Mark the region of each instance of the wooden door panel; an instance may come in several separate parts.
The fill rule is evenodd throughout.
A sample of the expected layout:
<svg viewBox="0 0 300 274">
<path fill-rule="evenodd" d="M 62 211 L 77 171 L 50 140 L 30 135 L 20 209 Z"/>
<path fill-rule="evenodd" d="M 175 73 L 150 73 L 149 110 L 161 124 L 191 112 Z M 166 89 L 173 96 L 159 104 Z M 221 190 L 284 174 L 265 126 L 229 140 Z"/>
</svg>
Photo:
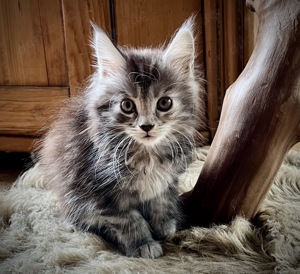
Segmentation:
<svg viewBox="0 0 300 274">
<path fill-rule="evenodd" d="M 26 136 L 4 136 L 0 135 L 0 151 L 19 152 L 30 152 L 36 150 L 36 148 L 35 144 L 39 143 L 38 142 L 38 139 L 34 137 Z"/>
<path fill-rule="evenodd" d="M 72 96 L 78 94 L 81 90 L 80 88 L 89 75 L 92 73 L 92 63 L 91 61 L 92 57 L 90 43 L 92 37 L 90 20 L 101 27 L 109 33 L 110 33 L 110 27 L 109 0 L 62 0 L 64 20 L 65 38 L 68 68 L 70 92 Z"/>
<path fill-rule="evenodd" d="M 0 85 L 48 85 L 47 73 L 42 35 L 42 30 L 40 22 L 38 1 L 34 0 L 31 1 L 3 0 L 0 3 L 0 57 L 1 61 L 0 72 Z"/>
<path fill-rule="evenodd" d="M 67 99 L 69 92 L 68 88 L 62 87 L 26 87 L 0 87 L 0 134 L 7 135 L 30 135 L 35 136 L 42 133 L 40 130 L 49 122 L 49 118 L 57 109 L 59 104 L 63 99 Z"/>
<path fill-rule="evenodd" d="M 68 82 L 67 63 L 66 57 L 64 37 L 63 22 L 63 17 L 61 5 L 61 0 L 39 0 L 39 15 L 41 24 L 42 32 L 43 44 L 45 52 L 46 67 L 47 71 L 48 83 L 49 86 L 68 86 Z"/>
<path fill-rule="evenodd" d="M 60 0 L 26 0 L 22 1 L 14 0 L 4 0 L 0 2 L 0 57 L 1 61 L 0 72 L 0 85 L 33 85 L 37 86 L 60 85 L 67 85 L 68 81 L 65 55 L 61 6 Z"/>
<path fill-rule="evenodd" d="M 125 1 L 121 0 L 115 0 L 116 36 L 117 42 L 121 45 L 128 45 L 137 47 L 144 46 L 158 46 L 169 40 L 175 32 L 187 18 L 193 14 L 198 14 L 197 18 L 196 33 L 201 34 L 201 20 L 200 16 L 201 12 L 201 1 L 197 0 L 153 0 L 149 1 L 139 0 L 129 0 Z M 201 63 L 203 59 L 202 54 L 202 37 L 199 34 L 198 48 L 200 54 L 199 58 Z"/>
</svg>

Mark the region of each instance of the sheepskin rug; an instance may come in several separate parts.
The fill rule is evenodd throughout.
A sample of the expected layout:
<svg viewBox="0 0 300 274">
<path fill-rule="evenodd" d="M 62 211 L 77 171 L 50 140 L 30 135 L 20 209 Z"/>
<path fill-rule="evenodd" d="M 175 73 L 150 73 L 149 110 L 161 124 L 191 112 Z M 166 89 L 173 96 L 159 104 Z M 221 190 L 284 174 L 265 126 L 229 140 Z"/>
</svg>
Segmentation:
<svg viewBox="0 0 300 274">
<path fill-rule="evenodd" d="M 178 232 L 164 243 L 164 256 L 156 259 L 127 258 L 112 249 L 100 238 L 94 235 L 77 231 L 75 227 L 63 220 L 59 213 L 59 204 L 56 197 L 51 191 L 46 189 L 43 179 L 40 174 L 38 165 L 30 169 L 18 179 L 11 190 L 0 193 L 0 273 L 76 273 L 80 274 L 97 273 L 241 273 L 300 273 L 300 152 L 290 151 L 280 169 L 273 185 L 257 216 L 255 225 L 239 216 L 229 225 L 213 226 L 209 228 L 196 227 Z M 209 148 L 203 148 L 199 153 L 197 161 L 192 165 L 188 173 L 182 177 L 181 191 L 189 190 L 197 178 Z"/>
</svg>

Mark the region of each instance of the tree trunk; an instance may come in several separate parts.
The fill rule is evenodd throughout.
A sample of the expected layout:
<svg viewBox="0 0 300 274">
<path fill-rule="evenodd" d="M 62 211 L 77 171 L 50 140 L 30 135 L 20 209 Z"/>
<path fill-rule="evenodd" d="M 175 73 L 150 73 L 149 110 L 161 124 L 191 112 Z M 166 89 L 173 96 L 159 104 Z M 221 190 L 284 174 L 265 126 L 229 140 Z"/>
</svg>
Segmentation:
<svg viewBox="0 0 300 274">
<path fill-rule="evenodd" d="M 186 200 L 186 212 L 191 225 L 206 225 L 212 223 L 229 223 L 237 214 L 250 218 L 254 217 L 267 193 L 287 151 L 300 139 L 300 13 L 300 2 L 296 0 L 255 0 L 247 1 L 247 5 L 258 14 L 259 26 L 257 40 L 254 50 L 250 59 L 244 70 L 235 82 L 228 88 L 224 101 L 219 125 L 207 158 L 195 187 L 191 192 L 185 194 Z"/>
</svg>

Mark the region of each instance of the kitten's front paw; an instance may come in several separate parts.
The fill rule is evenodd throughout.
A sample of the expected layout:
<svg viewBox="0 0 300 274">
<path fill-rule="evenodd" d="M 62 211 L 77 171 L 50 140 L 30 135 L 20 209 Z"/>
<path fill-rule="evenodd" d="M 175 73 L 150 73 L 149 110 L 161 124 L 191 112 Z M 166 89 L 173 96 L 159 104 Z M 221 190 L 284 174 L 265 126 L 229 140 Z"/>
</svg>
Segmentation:
<svg viewBox="0 0 300 274">
<path fill-rule="evenodd" d="M 161 223 L 160 224 L 155 226 L 154 228 L 155 238 L 160 240 L 164 239 L 169 236 L 173 235 L 176 231 L 176 220 L 174 219 L 172 219 L 167 222 Z"/>
<path fill-rule="evenodd" d="M 162 256 L 163 254 L 163 250 L 161 245 L 157 242 L 150 242 L 140 247 L 134 252 L 133 256 L 135 257 L 139 257 L 151 259 L 157 258 Z"/>
</svg>

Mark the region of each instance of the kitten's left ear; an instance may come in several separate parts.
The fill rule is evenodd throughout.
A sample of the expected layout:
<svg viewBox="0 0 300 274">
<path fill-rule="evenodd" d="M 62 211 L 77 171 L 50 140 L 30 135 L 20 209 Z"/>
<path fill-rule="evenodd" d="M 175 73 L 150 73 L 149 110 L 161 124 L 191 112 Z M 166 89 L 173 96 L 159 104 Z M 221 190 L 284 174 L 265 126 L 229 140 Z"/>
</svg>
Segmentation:
<svg viewBox="0 0 300 274">
<path fill-rule="evenodd" d="M 94 54 L 96 58 L 96 66 L 98 70 L 101 77 L 111 76 L 117 73 L 125 64 L 125 60 L 120 52 L 115 46 L 104 31 L 91 22 L 93 29 L 93 35 L 92 46 L 94 50 Z"/>
<path fill-rule="evenodd" d="M 165 64 L 170 64 L 172 68 L 174 68 L 181 72 L 190 72 L 194 68 L 195 54 L 195 43 L 194 30 L 193 32 L 194 26 L 194 17 L 191 17 L 187 20 L 186 20 L 179 30 L 178 30 L 165 50 L 163 56 L 163 60 Z"/>
</svg>

